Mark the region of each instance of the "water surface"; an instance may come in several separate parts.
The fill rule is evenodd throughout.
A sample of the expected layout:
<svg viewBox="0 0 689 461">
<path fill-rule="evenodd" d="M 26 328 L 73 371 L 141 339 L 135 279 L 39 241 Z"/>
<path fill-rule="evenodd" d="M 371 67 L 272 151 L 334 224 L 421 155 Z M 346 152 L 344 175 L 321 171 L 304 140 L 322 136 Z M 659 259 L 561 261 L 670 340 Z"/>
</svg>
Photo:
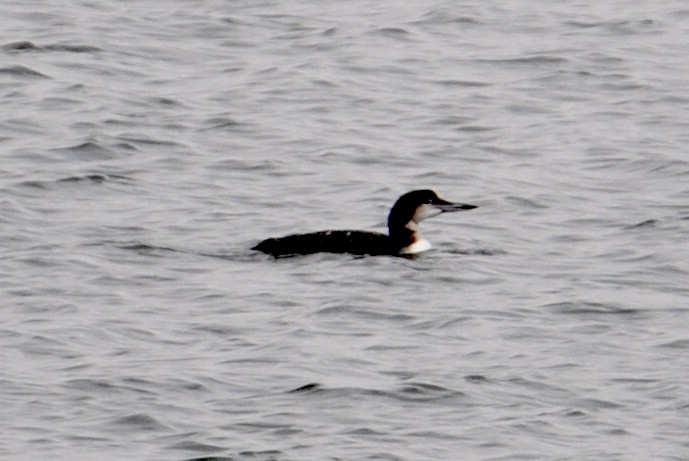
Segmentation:
<svg viewBox="0 0 689 461">
<path fill-rule="evenodd" d="M 689 222 L 689 61 L 685 58 L 689 11 L 683 2 L 512 2 L 504 5 L 446 2 L 228 2 L 83 2 L 40 5 L 5 0 L 0 45 L 0 179 L 1 405 L 0 456 L 7 459 L 52 459 L 399 460 L 479 459 L 579 460 L 686 459 L 689 424 L 689 248 L 686 239 Z M 276 260 L 248 249 L 264 237 L 334 228 L 382 230 L 391 203 L 405 191 L 432 186 L 448 199 L 476 204 L 478 209 L 431 219 L 421 227 L 435 249 L 416 260 L 322 255 Z"/>
</svg>

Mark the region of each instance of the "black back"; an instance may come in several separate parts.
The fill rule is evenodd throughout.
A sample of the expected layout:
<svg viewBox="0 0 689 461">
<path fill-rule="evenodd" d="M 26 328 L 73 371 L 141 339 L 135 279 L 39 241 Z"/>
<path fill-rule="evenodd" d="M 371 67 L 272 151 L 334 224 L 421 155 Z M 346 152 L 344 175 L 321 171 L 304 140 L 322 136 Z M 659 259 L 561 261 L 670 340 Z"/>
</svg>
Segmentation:
<svg viewBox="0 0 689 461">
<path fill-rule="evenodd" d="M 304 255 L 323 252 L 332 253 L 348 253 L 356 255 L 397 255 L 397 250 L 392 247 L 391 240 L 387 235 L 375 232 L 336 230 L 291 235 L 280 238 L 269 238 L 251 248 L 277 257 L 293 255 Z"/>
</svg>

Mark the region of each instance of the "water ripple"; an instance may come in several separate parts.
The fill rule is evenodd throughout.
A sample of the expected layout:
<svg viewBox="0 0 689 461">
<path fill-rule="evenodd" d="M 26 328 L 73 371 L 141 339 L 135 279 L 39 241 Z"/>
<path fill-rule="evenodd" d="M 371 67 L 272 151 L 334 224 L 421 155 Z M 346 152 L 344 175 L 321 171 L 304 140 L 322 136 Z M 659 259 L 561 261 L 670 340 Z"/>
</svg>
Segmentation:
<svg viewBox="0 0 689 461">
<path fill-rule="evenodd" d="M 556 313 L 570 315 L 612 315 L 635 316 L 641 313 L 641 310 L 632 308 L 624 307 L 617 305 L 592 302 L 560 302 L 545 305 L 541 307 L 551 310 Z"/>
<path fill-rule="evenodd" d="M 16 66 L 0 67 L 0 76 L 6 76 L 24 78 L 32 78 L 49 79 L 50 77 L 43 73 L 22 65 L 14 65 Z"/>
</svg>

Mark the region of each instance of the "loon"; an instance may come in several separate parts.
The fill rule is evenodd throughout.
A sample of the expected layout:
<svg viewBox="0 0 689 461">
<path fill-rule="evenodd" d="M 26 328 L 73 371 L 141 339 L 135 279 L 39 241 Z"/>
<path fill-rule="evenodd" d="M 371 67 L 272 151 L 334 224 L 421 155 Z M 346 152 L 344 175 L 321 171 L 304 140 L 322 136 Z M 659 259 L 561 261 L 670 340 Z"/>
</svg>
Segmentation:
<svg viewBox="0 0 689 461">
<path fill-rule="evenodd" d="M 279 238 L 268 238 L 251 248 L 276 257 L 322 253 L 346 253 L 360 256 L 373 255 L 409 256 L 429 250 L 432 245 L 419 235 L 418 225 L 421 221 L 442 213 L 474 209 L 475 205 L 449 202 L 441 198 L 433 190 L 425 189 L 408 192 L 401 196 L 392 207 L 388 217 L 388 235 L 376 232 L 352 230 L 334 230 L 290 235 Z"/>
</svg>

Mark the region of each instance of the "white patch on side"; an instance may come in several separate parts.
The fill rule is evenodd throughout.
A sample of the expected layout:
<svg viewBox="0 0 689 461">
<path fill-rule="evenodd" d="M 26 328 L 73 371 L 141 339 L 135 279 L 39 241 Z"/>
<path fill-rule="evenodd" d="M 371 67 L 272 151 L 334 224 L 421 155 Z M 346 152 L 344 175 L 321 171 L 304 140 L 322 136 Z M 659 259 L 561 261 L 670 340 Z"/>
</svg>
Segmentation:
<svg viewBox="0 0 689 461">
<path fill-rule="evenodd" d="M 425 219 L 436 216 L 442 213 L 442 210 L 432 205 L 428 204 L 423 204 L 417 208 L 414 214 L 413 219 L 416 223 L 418 223 Z"/>
<path fill-rule="evenodd" d="M 400 250 L 399 254 L 415 254 L 427 251 L 432 247 L 428 241 L 424 239 L 420 239 L 415 242 L 405 247 Z"/>
</svg>

